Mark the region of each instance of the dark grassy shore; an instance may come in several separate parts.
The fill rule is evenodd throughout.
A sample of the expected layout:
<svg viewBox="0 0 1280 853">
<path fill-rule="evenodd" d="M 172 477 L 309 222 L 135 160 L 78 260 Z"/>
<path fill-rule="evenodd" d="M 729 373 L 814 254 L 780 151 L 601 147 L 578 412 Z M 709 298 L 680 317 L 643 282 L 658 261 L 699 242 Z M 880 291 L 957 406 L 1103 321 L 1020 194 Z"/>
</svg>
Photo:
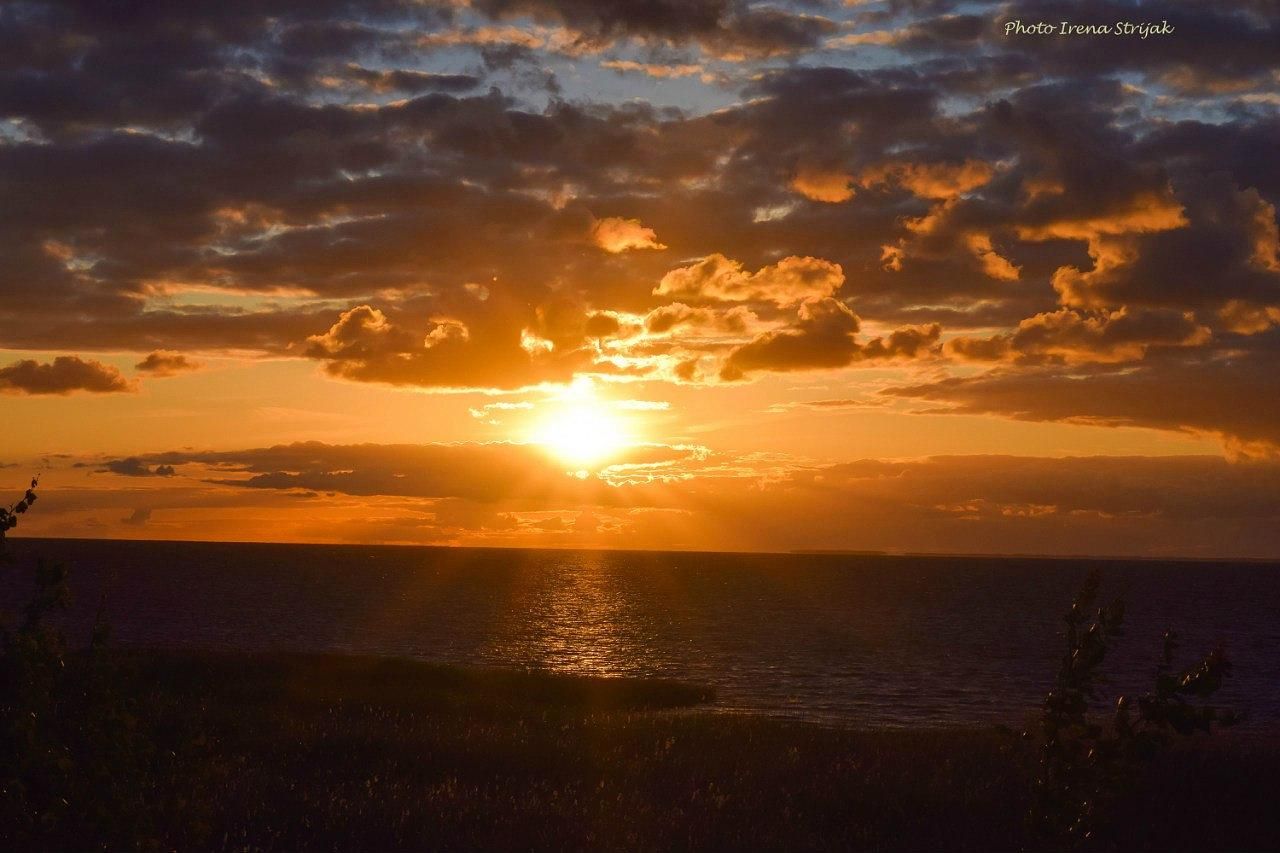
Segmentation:
<svg viewBox="0 0 1280 853">
<path fill-rule="evenodd" d="M 327 656 L 254 657 L 136 652 L 119 653 L 122 684 L 138 700 L 138 718 L 159 733 L 171 766 L 156 781 L 156 833 L 181 849 L 347 850 L 448 849 L 729 849 L 994 850 L 1047 849 L 1024 829 L 1033 751 L 1013 733 L 997 731 L 861 731 L 698 711 L 704 690 L 672 682 L 574 678 L 537 674 L 473 671 L 397 660 Z M 1178 748 L 1161 759 L 1123 807 L 1114 842 L 1133 850 L 1275 849 L 1280 842 L 1280 740 L 1236 734 Z"/>
</svg>

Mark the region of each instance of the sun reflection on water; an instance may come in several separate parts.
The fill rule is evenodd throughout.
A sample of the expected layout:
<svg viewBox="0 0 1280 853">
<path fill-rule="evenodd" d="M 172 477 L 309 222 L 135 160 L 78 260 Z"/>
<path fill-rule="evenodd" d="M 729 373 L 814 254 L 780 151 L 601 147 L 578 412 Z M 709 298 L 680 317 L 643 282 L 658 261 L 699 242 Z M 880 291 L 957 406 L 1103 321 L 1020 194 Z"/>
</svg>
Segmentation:
<svg viewBox="0 0 1280 853">
<path fill-rule="evenodd" d="M 512 599 L 511 608 L 523 611 L 523 618 L 504 621 L 489 653 L 499 659 L 521 659 L 546 670 L 601 675 L 636 675 L 657 672 L 653 628 L 637 609 L 636 596 L 629 594 L 618 572 L 607 571 L 600 553 L 565 553 L 558 571 L 533 571 L 525 573 Z"/>
</svg>

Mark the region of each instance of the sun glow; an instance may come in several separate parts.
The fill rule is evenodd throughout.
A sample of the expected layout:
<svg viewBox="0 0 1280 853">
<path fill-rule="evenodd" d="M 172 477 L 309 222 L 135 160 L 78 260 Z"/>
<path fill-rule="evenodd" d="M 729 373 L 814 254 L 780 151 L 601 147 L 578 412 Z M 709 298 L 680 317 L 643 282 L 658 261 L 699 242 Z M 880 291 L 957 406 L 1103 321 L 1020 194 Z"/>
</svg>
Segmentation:
<svg viewBox="0 0 1280 853">
<path fill-rule="evenodd" d="M 543 446 L 561 460 L 576 465 L 590 465 L 602 462 L 616 455 L 631 442 L 627 423 L 613 412 L 610 403 L 597 399 L 592 382 L 579 380 L 569 387 L 547 414 L 535 424 L 531 437 L 532 442 Z"/>
</svg>

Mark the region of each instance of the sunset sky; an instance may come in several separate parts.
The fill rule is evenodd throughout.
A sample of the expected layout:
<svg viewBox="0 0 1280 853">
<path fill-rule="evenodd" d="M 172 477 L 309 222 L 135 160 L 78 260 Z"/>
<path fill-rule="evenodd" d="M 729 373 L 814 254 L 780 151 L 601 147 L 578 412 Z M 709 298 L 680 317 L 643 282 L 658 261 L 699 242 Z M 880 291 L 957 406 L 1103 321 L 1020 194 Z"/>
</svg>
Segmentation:
<svg viewBox="0 0 1280 853">
<path fill-rule="evenodd" d="M 25 535 L 522 546 L 1280 557 L 1280 20 L 1275 3 L 955 2 L 948 0 L 207 0 L 118 2 L 21 0 L 0 5 L 0 469 L 12 498 L 39 472 L 42 498 L 20 529 Z M 1012 20 L 1087 23 L 1170 21 L 1176 32 L 1152 37 L 1004 35 Z"/>
</svg>

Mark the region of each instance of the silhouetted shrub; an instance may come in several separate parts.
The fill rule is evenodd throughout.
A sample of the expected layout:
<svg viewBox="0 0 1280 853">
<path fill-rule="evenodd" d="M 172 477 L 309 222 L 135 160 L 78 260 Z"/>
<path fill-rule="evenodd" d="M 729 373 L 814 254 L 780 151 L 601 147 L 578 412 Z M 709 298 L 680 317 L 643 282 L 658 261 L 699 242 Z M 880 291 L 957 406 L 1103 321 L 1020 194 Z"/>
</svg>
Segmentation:
<svg viewBox="0 0 1280 853">
<path fill-rule="evenodd" d="M 0 625 L 0 845 L 12 849 L 166 849 L 177 839 L 197 840 L 199 824 L 193 809 L 192 783 L 202 778 L 190 756 L 194 730 L 179 719 L 165 745 L 156 740 L 157 718 L 142 712 L 144 703 L 135 681 L 121 672 L 107 646 L 108 630 L 100 616 L 85 649 L 69 650 L 64 633 L 49 620 L 69 602 L 66 566 L 37 559 L 32 577 L 34 588 L 15 625 Z M 0 558 L 11 564 L 4 536 L 36 500 L 35 479 L 22 499 L 9 508 L 0 508 Z"/>
<path fill-rule="evenodd" d="M 1117 639 L 1123 635 L 1124 603 L 1122 597 L 1094 610 L 1102 580 L 1096 569 L 1087 578 L 1066 616 L 1066 650 L 1053 687 L 1045 699 L 1039 723 L 1040 752 L 1029 819 L 1040 834 L 1069 838 L 1082 845 L 1097 840 L 1114 819 L 1114 805 L 1135 778 L 1141 764 L 1155 757 L 1174 735 L 1209 733 L 1215 725 L 1230 726 L 1239 720 L 1233 712 L 1191 702 L 1211 698 L 1232 670 L 1222 647 L 1213 650 L 1198 664 L 1176 675 L 1172 669 L 1178 639 L 1172 631 L 1165 633 L 1163 658 L 1157 669 L 1154 690 L 1136 698 L 1120 695 L 1110 722 L 1099 722 L 1090 715 L 1090 701 L 1098 699 L 1102 683 L 1101 666 Z"/>
</svg>

